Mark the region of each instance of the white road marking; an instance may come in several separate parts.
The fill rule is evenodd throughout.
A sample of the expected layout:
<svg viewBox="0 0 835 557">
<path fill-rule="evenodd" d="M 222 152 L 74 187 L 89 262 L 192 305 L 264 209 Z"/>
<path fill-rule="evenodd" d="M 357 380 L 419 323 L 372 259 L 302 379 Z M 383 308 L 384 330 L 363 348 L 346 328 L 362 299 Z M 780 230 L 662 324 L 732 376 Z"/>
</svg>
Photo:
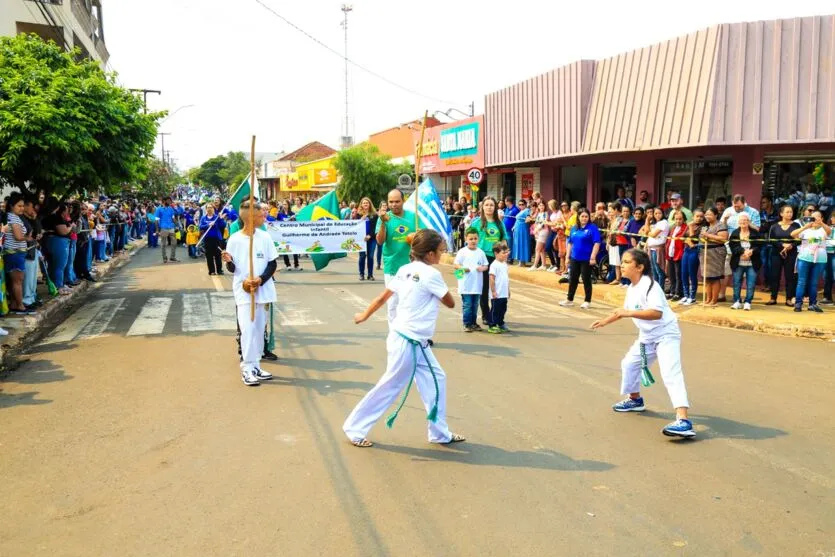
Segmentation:
<svg viewBox="0 0 835 557">
<path fill-rule="evenodd" d="M 230 292 L 215 292 L 210 294 L 212 320 L 215 330 L 236 330 L 237 326 L 237 320 L 234 293 Z"/>
<path fill-rule="evenodd" d="M 63 343 L 72 341 L 102 309 L 109 300 L 102 299 L 91 302 L 80 308 L 61 324 L 56 327 L 52 334 L 41 343 L 45 345 Z M 123 297 L 118 300 L 124 300 Z"/>
<path fill-rule="evenodd" d="M 167 316 L 170 310 L 173 300 L 169 297 L 151 297 L 144 305 L 128 331 L 127 336 L 138 336 L 160 334 L 163 332 Z"/>
<path fill-rule="evenodd" d="M 336 288 L 326 287 L 324 290 L 334 295 L 340 300 L 348 303 L 355 309 L 359 311 L 364 311 L 371 303 L 358 295 L 350 291 Z M 371 320 L 377 322 L 388 322 L 383 308 L 378 313 L 372 316 Z"/>
<path fill-rule="evenodd" d="M 106 299 L 95 316 L 86 324 L 76 338 L 76 340 L 84 340 L 96 338 L 102 336 L 117 312 L 121 310 L 125 301 L 124 297 L 116 299 Z"/>
<path fill-rule="evenodd" d="M 212 330 L 214 327 L 208 295 L 204 293 L 183 293 L 182 298 L 183 303 L 182 324 L 181 328 L 183 332 L 192 332 Z"/>
<path fill-rule="evenodd" d="M 216 291 L 218 292 L 222 292 L 225 290 L 223 284 L 221 280 L 218 276 L 212 276 L 211 279 Z"/>
<path fill-rule="evenodd" d="M 298 302 L 284 302 L 281 308 L 276 305 L 276 311 L 280 319 L 279 324 L 282 327 L 302 327 L 309 326 L 322 325 L 325 323 L 312 315 L 312 310 L 307 308 L 300 308 Z"/>
</svg>

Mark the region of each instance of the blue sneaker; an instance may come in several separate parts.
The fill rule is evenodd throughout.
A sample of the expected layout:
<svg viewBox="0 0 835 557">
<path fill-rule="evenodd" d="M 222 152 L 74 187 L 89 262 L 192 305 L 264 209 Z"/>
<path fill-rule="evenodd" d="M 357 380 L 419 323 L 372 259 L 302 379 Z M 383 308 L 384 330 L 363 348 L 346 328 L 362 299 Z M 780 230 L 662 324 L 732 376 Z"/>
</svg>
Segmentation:
<svg viewBox="0 0 835 557">
<path fill-rule="evenodd" d="M 669 424 L 662 429 L 662 433 L 667 436 L 674 437 L 681 437 L 686 438 L 693 437 L 697 434 L 693 429 L 692 423 L 688 420 L 684 419 L 677 419 L 677 420 Z"/>
<path fill-rule="evenodd" d="M 629 398 L 629 397 L 611 407 L 616 412 L 641 412 L 645 411 L 644 401 L 642 397 L 635 399 Z"/>
</svg>

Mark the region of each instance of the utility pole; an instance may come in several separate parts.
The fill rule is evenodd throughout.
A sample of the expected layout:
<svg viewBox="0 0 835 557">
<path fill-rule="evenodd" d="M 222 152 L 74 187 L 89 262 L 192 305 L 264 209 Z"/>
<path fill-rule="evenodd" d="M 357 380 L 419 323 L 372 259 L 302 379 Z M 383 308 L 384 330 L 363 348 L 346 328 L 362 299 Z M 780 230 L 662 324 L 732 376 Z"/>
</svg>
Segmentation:
<svg viewBox="0 0 835 557">
<path fill-rule="evenodd" d="M 352 11 L 353 7 L 348 4 L 342 4 L 341 9 L 344 15 L 342 24 L 344 31 L 344 63 L 345 85 L 345 134 L 343 138 L 343 148 L 351 146 L 352 142 L 350 138 L 349 121 L 349 92 L 348 69 L 348 13 Z"/>
<path fill-rule="evenodd" d="M 474 117 L 474 100 L 470 105 L 470 116 L 471 118 Z"/>
<path fill-rule="evenodd" d="M 139 92 L 143 94 L 143 99 L 144 111 L 147 115 L 147 94 L 150 93 L 161 95 L 161 91 L 157 90 L 139 89 L 128 89 L 132 92 Z"/>
<path fill-rule="evenodd" d="M 162 160 L 163 164 L 166 165 L 165 152 L 164 141 L 164 137 L 167 135 L 171 135 L 171 133 L 169 132 L 159 132 L 158 136 L 159 135 L 161 136 L 161 140 Z"/>
</svg>

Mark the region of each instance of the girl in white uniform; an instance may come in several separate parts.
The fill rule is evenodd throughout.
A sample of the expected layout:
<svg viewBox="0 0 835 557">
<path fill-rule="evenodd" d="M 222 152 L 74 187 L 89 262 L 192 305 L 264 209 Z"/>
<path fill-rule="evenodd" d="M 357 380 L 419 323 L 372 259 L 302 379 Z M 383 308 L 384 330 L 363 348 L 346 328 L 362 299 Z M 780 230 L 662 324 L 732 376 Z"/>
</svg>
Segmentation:
<svg viewBox="0 0 835 557">
<path fill-rule="evenodd" d="M 446 375 L 433 354 L 429 341 L 434 333 L 440 302 L 449 308 L 454 308 L 454 301 L 439 271 L 432 267 L 440 261 L 445 245 L 443 238 L 433 230 L 424 229 L 416 232 L 411 245 L 411 263 L 404 265 L 386 286 L 386 290 L 374 300 L 364 312 L 355 315 L 354 320 L 357 325 L 367 320 L 394 295 L 398 296 L 396 316 L 391 325 L 387 340 L 388 359 L 386 372 L 371 391 L 362 399 L 345 421 L 343 428 L 349 440 L 357 447 L 369 447 L 373 445 L 366 437 L 370 430 L 405 387 L 406 391 L 397 409 L 386 421 L 390 428 L 406 400 L 413 379 L 427 411 L 429 442 L 445 444 L 465 441 L 464 437 L 450 432 L 446 422 Z"/>
<path fill-rule="evenodd" d="M 694 437 L 695 432 L 688 416 L 689 405 L 681 363 L 681 335 L 676 316 L 668 305 L 662 286 L 652 279 L 650 256 L 641 250 L 629 249 L 623 256 L 621 262 L 622 276 L 630 281 L 623 309 L 619 309 L 609 316 L 590 325 L 594 331 L 622 318 L 631 317 L 639 330 L 639 337 L 621 362 L 622 376 L 622 394 L 629 396 L 612 407 L 615 412 L 643 412 L 645 408 L 640 392 L 643 373 L 645 377 L 645 387 L 654 382 L 648 368 L 657 358 L 664 383 L 676 412 L 676 420 L 661 429 L 664 435 L 678 437 Z"/>
</svg>

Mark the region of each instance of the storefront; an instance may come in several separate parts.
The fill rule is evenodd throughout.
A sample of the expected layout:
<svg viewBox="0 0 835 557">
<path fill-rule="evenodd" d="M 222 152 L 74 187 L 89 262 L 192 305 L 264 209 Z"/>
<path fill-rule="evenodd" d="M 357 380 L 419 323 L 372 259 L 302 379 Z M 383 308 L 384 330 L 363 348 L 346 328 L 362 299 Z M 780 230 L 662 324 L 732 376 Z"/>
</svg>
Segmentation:
<svg viewBox="0 0 835 557">
<path fill-rule="evenodd" d="M 338 174 L 333 165 L 336 156 L 331 156 L 326 158 L 302 164 L 296 165 L 294 171 L 281 176 L 279 198 L 282 199 L 293 198 L 299 195 L 305 197 L 311 194 L 321 194 L 335 189 L 338 185 Z"/>
<path fill-rule="evenodd" d="M 465 178 L 468 171 L 473 168 L 484 170 L 483 115 L 448 124 L 427 128 L 424 133 L 424 138 L 421 154 L 420 170 L 423 177 L 431 179 L 441 199 L 451 196 L 456 198 L 472 194 Z M 414 132 L 414 141 L 416 153 L 420 138 L 420 132 Z M 480 187 L 477 193 L 480 198 L 485 196 L 485 187 Z"/>
<path fill-rule="evenodd" d="M 616 199 L 619 186 L 634 200 L 646 189 L 650 203 L 663 203 L 670 192 L 679 192 L 688 207 L 709 206 L 716 198 L 743 194 L 751 206 L 759 207 L 759 197 L 766 192 L 777 200 L 824 194 L 835 189 L 835 125 L 830 108 L 835 105 L 835 81 L 818 77 L 831 75 L 835 40 L 835 15 L 717 25 L 677 38 L 598 61 L 579 61 L 485 95 L 485 155 L 488 176 L 514 169 L 517 195 L 528 191 L 519 170 L 535 175 L 535 188 L 546 199 L 581 201 L 587 206 Z M 488 181 L 493 192 L 509 191 L 510 177 Z M 797 37 L 808 37 L 809 44 L 800 49 Z M 751 58 L 755 52 L 773 54 Z"/>
</svg>

